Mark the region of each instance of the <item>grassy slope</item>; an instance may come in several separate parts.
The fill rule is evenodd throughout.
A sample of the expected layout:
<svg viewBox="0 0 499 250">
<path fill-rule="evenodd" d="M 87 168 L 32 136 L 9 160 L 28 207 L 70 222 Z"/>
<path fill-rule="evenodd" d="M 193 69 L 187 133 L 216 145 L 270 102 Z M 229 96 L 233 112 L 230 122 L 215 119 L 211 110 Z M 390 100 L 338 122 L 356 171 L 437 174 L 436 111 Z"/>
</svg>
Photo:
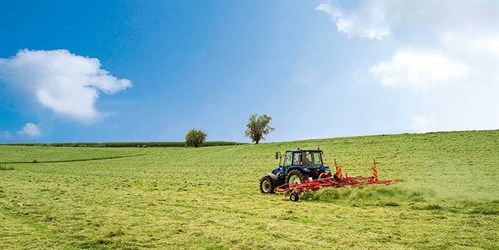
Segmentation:
<svg viewBox="0 0 499 250">
<path fill-rule="evenodd" d="M 425 248 L 498 248 L 499 228 L 498 196 L 499 192 L 499 131 L 488 131 L 376 136 L 327 139 L 295 142 L 199 148 L 65 148 L 0 146 L 0 162 L 39 161 L 35 164 L 0 164 L 5 168 L 14 167 L 14 170 L 0 170 L 0 248 L 140 248 L 144 247 L 225 248 L 312 248 Z M 297 147 L 314 148 L 320 146 L 325 152 L 325 161 L 330 164 L 335 157 L 348 175 L 370 175 L 371 160 L 376 157 L 381 178 L 404 178 L 406 181 L 387 187 L 372 187 L 322 191 L 295 204 L 278 195 L 261 195 L 258 190 L 258 179 L 277 165 L 273 157 L 274 152 Z M 45 161 L 61 161 L 124 156 L 134 157 L 75 162 L 39 163 Z"/>
</svg>

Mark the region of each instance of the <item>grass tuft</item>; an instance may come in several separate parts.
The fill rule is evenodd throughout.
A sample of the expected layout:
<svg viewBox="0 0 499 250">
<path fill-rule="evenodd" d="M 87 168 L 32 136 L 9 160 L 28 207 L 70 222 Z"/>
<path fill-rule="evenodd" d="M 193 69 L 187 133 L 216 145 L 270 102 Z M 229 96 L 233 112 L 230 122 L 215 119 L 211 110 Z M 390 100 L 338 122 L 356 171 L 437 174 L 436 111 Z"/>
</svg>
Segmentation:
<svg viewBox="0 0 499 250">
<path fill-rule="evenodd" d="M 113 230 L 107 233 L 106 236 L 107 237 L 109 238 L 121 236 L 125 235 L 124 231 L 123 231 L 120 229 L 116 230 Z"/>
</svg>

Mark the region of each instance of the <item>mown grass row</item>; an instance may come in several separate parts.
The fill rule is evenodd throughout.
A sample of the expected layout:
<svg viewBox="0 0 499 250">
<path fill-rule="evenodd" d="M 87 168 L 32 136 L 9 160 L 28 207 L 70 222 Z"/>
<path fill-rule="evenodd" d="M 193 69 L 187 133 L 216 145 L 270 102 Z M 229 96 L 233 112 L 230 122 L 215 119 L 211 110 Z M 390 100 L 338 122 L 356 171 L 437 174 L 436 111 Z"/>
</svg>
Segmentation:
<svg viewBox="0 0 499 250">
<path fill-rule="evenodd" d="M 326 188 L 313 192 L 307 192 L 302 195 L 302 199 L 315 202 L 323 202 L 339 204 L 356 207 L 362 206 L 367 207 L 371 206 L 392 207 L 398 207 L 415 210 L 434 210 L 468 214 L 493 215 L 499 215 L 499 200 L 478 201 L 464 200 L 454 200 L 451 202 L 444 202 L 436 197 L 434 192 L 426 190 L 413 190 L 402 187 L 398 185 L 391 186 L 379 185 L 361 185 L 356 187 L 330 188 Z"/>
</svg>

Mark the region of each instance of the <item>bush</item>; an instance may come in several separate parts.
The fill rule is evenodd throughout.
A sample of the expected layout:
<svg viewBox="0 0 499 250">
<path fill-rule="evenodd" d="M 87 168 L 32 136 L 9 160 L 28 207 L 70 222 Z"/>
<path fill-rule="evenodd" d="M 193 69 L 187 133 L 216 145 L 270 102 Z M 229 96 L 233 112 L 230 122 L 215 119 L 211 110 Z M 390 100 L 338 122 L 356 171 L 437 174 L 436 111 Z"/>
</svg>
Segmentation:
<svg viewBox="0 0 499 250">
<path fill-rule="evenodd" d="M 207 136 L 207 134 L 200 130 L 192 129 L 186 134 L 185 139 L 185 144 L 188 146 L 192 147 L 196 147 L 196 148 L 202 145 L 205 140 Z"/>
</svg>

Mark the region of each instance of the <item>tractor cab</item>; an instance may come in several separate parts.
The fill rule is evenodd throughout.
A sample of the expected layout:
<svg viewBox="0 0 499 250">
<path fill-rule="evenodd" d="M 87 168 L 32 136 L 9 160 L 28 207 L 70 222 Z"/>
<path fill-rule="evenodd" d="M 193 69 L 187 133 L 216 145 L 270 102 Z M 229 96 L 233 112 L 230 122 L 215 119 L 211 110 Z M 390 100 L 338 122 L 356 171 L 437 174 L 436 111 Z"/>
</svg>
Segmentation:
<svg viewBox="0 0 499 250">
<path fill-rule="evenodd" d="M 288 169 L 294 167 L 318 168 L 323 165 L 322 156 L 322 150 L 290 150 L 285 153 L 284 157 L 284 161 L 282 167 Z"/>
<path fill-rule="evenodd" d="M 262 193 L 272 193 L 276 187 L 286 183 L 303 183 L 309 179 L 315 179 L 327 177 L 331 177 L 330 168 L 326 166 L 324 166 L 322 157 L 323 151 L 319 149 L 313 150 L 298 149 L 294 150 L 287 150 L 283 156 L 280 152 L 276 152 L 276 159 L 279 159 L 279 167 L 275 169 L 270 173 L 262 178 L 260 181 L 260 188 Z"/>
</svg>

